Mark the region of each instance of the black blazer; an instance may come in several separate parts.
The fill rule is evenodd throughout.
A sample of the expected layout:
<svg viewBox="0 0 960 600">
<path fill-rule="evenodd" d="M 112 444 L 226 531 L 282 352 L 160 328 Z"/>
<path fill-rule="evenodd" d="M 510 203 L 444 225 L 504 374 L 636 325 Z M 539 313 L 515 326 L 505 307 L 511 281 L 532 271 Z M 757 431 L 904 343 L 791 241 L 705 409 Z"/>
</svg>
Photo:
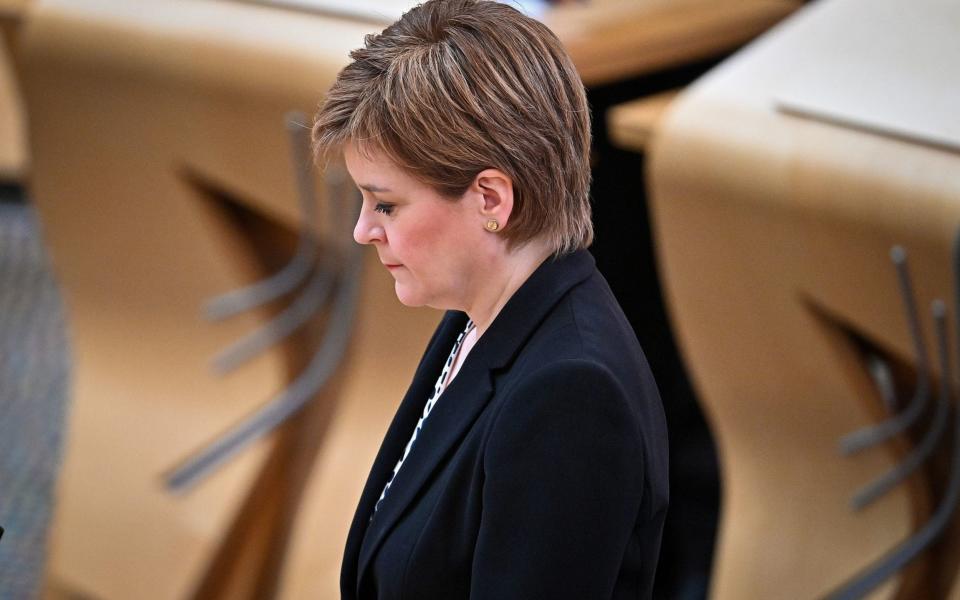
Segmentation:
<svg viewBox="0 0 960 600">
<path fill-rule="evenodd" d="M 542 264 L 512 297 L 474 347 L 451 384 L 437 402 L 375 517 L 373 507 L 412 433 L 441 368 L 467 318 L 463 312 L 448 312 L 438 326 L 376 457 L 348 535 L 341 575 L 343 599 L 450 600 L 569 599 L 648 598 L 651 592 L 668 498 L 667 431 L 656 386 L 632 329 L 588 252 L 582 251 Z"/>
</svg>

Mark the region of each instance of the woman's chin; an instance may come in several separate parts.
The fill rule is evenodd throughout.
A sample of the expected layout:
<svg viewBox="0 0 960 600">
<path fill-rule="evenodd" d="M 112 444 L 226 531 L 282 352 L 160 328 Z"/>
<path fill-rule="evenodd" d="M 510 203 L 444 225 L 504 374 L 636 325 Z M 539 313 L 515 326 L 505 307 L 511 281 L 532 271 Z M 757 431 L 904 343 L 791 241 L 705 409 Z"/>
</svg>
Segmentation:
<svg viewBox="0 0 960 600">
<path fill-rule="evenodd" d="M 399 281 L 395 281 L 395 292 L 400 303 L 408 307 L 420 307 L 425 305 L 425 301 L 416 291 L 411 289 L 408 285 L 403 284 Z"/>
</svg>

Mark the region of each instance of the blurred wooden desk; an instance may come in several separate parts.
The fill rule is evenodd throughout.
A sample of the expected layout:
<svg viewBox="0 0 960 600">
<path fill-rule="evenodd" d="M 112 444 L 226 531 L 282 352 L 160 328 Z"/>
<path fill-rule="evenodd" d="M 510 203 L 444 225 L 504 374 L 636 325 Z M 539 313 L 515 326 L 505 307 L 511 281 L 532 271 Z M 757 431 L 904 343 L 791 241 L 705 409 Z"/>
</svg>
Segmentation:
<svg viewBox="0 0 960 600">
<path fill-rule="evenodd" d="M 610 0 L 596 3 L 560 5 L 544 15 L 543 19 L 564 43 L 587 86 L 596 86 L 722 55 L 749 41 L 795 10 L 799 3 L 792 0 L 649 0 L 641 2 L 630 0 Z"/>
<path fill-rule="evenodd" d="M 837 442 L 843 434 L 886 418 L 856 340 L 865 341 L 909 370 L 916 363 L 888 250 L 896 243 L 907 248 L 931 356 L 935 356 L 929 306 L 933 298 L 951 299 L 950 245 L 960 219 L 960 139 L 955 116 L 958 94 L 954 73 L 960 72 L 960 44 L 955 33 L 960 14 L 955 4 L 931 0 L 905 5 L 895 1 L 834 0 L 811 4 L 702 78 L 679 96 L 655 131 L 648 168 L 659 256 L 676 330 L 719 442 L 724 479 L 723 522 L 713 586 L 713 598 L 820 598 L 878 559 L 926 522 L 940 498 L 950 444 L 942 443 L 938 460 L 859 513 L 848 506 L 857 489 L 890 469 L 912 449 L 923 428 L 855 456 L 840 456 Z M 942 597 L 957 593 L 957 518 L 943 540 L 882 589 L 880 597 Z M 629 128 L 629 111 L 620 126 Z"/>
<path fill-rule="evenodd" d="M 187 494 L 175 495 L 162 488 L 162 473 L 285 387 L 297 373 L 293 367 L 308 349 L 279 345 L 224 379 L 213 374 L 207 365 L 217 351 L 263 323 L 271 311 L 255 311 L 215 325 L 200 319 L 204 301 L 257 279 L 287 249 L 300 221 L 284 115 L 293 108 L 310 114 L 353 48 L 360 45 L 370 26 L 251 6 L 211 1 L 139 3 L 103 0 L 65 1 L 34 5 L 23 30 L 23 73 L 34 159 L 31 190 L 68 307 L 75 360 L 68 443 L 61 479 L 49 570 L 53 585 L 94 598 L 190 598 L 223 558 L 244 553 L 254 540 L 223 546 L 244 525 L 240 507 L 255 501 L 262 514 L 279 501 L 279 489 L 250 499 L 252 487 L 269 464 L 279 436 L 260 441 Z M 351 516 L 355 497 L 397 400 L 436 321 L 435 311 L 404 311 L 389 292 L 389 274 L 369 268 L 354 346 L 358 356 L 380 352 L 364 331 L 388 318 L 379 338 L 393 351 L 387 367 L 365 360 L 345 362 L 334 393 L 320 400 L 340 406 L 330 431 L 359 412 L 349 444 L 303 444 L 303 448 L 319 446 L 323 478 L 331 485 L 307 503 L 330 507 L 322 527 L 310 532 L 316 554 L 327 557 L 333 572 Z M 227 571 L 221 597 L 250 597 L 263 592 L 262 563 L 253 562 L 242 574 Z M 327 598 L 337 583 L 326 572 L 316 576 Z M 317 437 L 328 430 L 316 425 Z"/>
<path fill-rule="evenodd" d="M 26 127 L 14 54 L 19 29 L 28 6 L 29 0 L 0 0 L 0 59 L 0 183 L 15 182 L 22 182 L 28 169 L 27 162 Z"/>
<path fill-rule="evenodd" d="M 612 107 L 608 114 L 608 125 L 610 137 L 616 145 L 641 153 L 645 151 L 672 102 L 679 96 L 680 90 L 671 90 Z"/>
<path fill-rule="evenodd" d="M 601 85 L 725 54 L 752 39 L 799 7 L 798 0 L 594 0 L 589 2 L 561 2 L 553 5 L 543 2 L 513 4 L 545 22 L 563 42 L 587 86 Z M 392 0 L 357 2 L 334 0 L 240 0 L 245 3 L 286 8 L 294 11 L 319 14 L 370 23 L 373 28 L 386 26 L 418 2 L 407 0 Z"/>
</svg>

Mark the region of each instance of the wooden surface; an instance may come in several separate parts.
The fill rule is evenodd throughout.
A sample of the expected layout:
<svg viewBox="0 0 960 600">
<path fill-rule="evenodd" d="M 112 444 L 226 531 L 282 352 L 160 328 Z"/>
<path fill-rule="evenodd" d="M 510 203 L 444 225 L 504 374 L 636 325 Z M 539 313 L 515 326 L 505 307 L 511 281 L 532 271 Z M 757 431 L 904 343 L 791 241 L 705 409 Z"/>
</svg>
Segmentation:
<svg viewBox="0 0 960 600">
<path fill-rule="evenodd" d="M 960 121 L 957 117 L 957 108 L 960 104 L 960 88 L 953 74 L 960 72 L 960 4 L 951 0 L 931 0 L 923 3 L 923 11 L 902 3 L 880 2 L 864 13 L 856 3 L 840 3 L 831 18 L 822 17 L 816 25 L 824 39 L 843 38 L 842 46 L 830 61 L 817 61 L 814 54 L 809 61 L 796 64 L 790 80 L 783 83 L 775 97 L 778 107 L 782 110 L 842 125 L 873 131 L 919 143 L 944 147 L 960 153 Z M 889 23 L 897 23 L 896 32 L 885 39 L 883 44 L 875 44 L 877 32 L 889 28 Z M 863 21 L 853 31 L 845 24 L 856 20 Z"/>
<path fill-rule="evenodd" d="M 563 41 L 586 85 L 595 86 L 721 55 L 734 49 L 753 38 L 796 9 L 798 3 L 787 0 L 648 0 L 642 2 L 620 0 L 599 3 L 562 5 L 546 13 L 543 20 Z"/>
<path fill-rule="evenodd" d="M 680 90 L 672 90 L 642 98 L 616 106 L 609 111 L 607 120 L 610 137 L 612 142 L 621 147 L 639 152 L 643 152 L 652 138 L 658 125 L 669 106 L 680 94 Z"/>
<path fill-rule="evenodd" d="M 11 35 L 17 30 L 27 15 L 33 0 L 0 0 L 0 29 L 5 37 L 4 42 L 9 44 Z"/>
<path fill-rule="evenodd" d="M 27 170 L 27 154 L 24 116 L 19 87 L 12 64 L 10 53 L 5 45 L 0 45 L 0 181 L 19 182 L 23 180 Z"/>
<path fill-rule="evenodd" d="M 0 181 L 23 183 L 28 169 L 28 158 L 25 117 L 15 60 L 15 50 L 21 23 L 28 9 L 28 0 L 0 0 L 0 69 Z"/>
<path fill-rule="evenodd" d="M 595 0 L 587 2 L 558 3 L 552 6 L 542 3 L 518 4 L 517 8 L 545 22 L 563 42 L 587 86 L 601 85 L 725 54 L 753 38 L 796 9 L 800 3 L 795 0 Z M 291 10 L 353 19 L 381 29 L 418 2 L 410 0 L 392 0 L 356 3 L 303 0 L 242 0 L 264 6 L 284 6 Z"/>
<path fill-rule="evenodd" d="M 261 441 L 191 492 L 176 496 L 163 490 L 160 476 L 192 451 L 282 389 L 290 379 L 290 360 L 281 346 L 223 379 L 211 374 L 208 365 L 214 353 L 264 321 L 264 311 L 212 325 L 199 318 L 203 301 L 262 276 L 260 247 L 232 219 L 230 205 L 243 207 L 252 226 L 295 231 L 298 219 L 283 113 L 295 107 L 310 113 L 351 49 L 361 44 L 366 28 L 244 6 L 227 8 L 216 2 L 185 2 L 145 7 L 121 2 L 44 3 L 24 31 L 25 85 L 35 160 L 31 198 L 36 202 L 68 309 L 75 362 L 67 449 L 61 479 L 49 571 L 57 587 L 100 598 L 181 598 L 213 589 L 206 597 L 256 597 L 257 581 L 228 577 L 228 588 L 208 583 L 209 569 L 233 562 L 222 558 L 221 540 L 238 527 L 237 519 L 276 448 L 276 438 Z M 341 513 L 331 512 L 330 528 L 346 530 L 352 505 L 380 439 L 377 431 L 356 449 L 342 487 L 304 498 L 305 504 L 342 503 Z M 384 310 L 393 332 L 415 346 L 424 345 L 435 315 Z M 384 385 L 381 422 L 388 419 L 407 382 L 378 369 L 354 375 Z M 338 569 L 341 539 L 304 535 L 311 539 L 304 551 L 330 558 L 323 572 Z M 411 371 L 419 355 L 409 352 L 394 360 L 397 368 Z M 345 391 L 336 398 L 338 406 L 364 401 Z M 370 271 L 369 282 L 382 281 L 389 274 Z M 325 465 L 325 445 L 320 443 L 318 464 Z M 351 378 L 344 373 L 339 385 L 349 390 Z"/>
<path fill-rule="evenodd" d="M 32 0 L 0 0 L 0 18 L 5 19 L 19 19 L 26 11 Z"/>
<path fill-rule="evenodd" d="M 881 45 L 898 34 L 897 20 L 878 21 L 851 16 L 881 11 L 897 3 L 838 0 L 813 4 L 696 82 L 669 109 L 659 126 L 648 164 L 652 208 L 662 272 L 679 340 L 718 441 L 724 479 L 723 517 L 711 596 L 717 599 L 822 597 L 885 554 L 925 522 L 939 499 L 949 444 L 941 444 L 937 461 L 860 513 L 848 508 L 855 491 L 893 466 L 915 443 L 923 428 L 853 457 L 840 456 L 837 445 L 842 434 L 884 419 L 884 411 L 850 335 L 852 331 L 907 367 L 916 364 L 888 249 L 898 243 L 907 249 L 931 354 L 933 337 L 928 307 L 935 297 L 951 300 L 950 244 L 960 219 L 960 153 L 784 114 L 775 102 L 791 84 L 795 66 L 828 63 L 844 52 L 859 52 L 864 60 L 873 55 L 868 38 Z M 876 593 L 876 597 L 945 597 L 951 586 L 956 596 L 958 526 L 955 519 L 943 542 Z M 920 101 L 938 102 L 937 89 L 907 88 Z M 919 21 L 936 15 L 920 2 L 905 8 Z M 893 68 L 886 72 L 888 88 L 906 85 Z"/>
</svg>

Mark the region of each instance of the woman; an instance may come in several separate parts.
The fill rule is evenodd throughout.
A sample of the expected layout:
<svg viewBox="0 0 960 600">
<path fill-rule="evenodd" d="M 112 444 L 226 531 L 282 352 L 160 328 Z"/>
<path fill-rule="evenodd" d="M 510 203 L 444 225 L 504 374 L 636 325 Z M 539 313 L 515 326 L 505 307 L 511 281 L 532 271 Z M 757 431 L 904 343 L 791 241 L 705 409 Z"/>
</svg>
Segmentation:
<svg viewBox="0 0 960 600">
<path fill-rule="evenodd" d="M 357 243 L 372 245 L 394 278 L 396 294 L 403 304 L 447 309 L 389 429 L 368 478 L 346 544 L 341 576 L 342 598 L 473 599 L 579 599 L 648 597 L 651 592 L 667 501 L 666 429 L 657 390 L 634 334 L 586 249 L 592 238 L 589 202 L 589 114 L 582 83 L 557 38 L 544 26 L 503 3 L 431 0 L 411 11 L 350 55 L 354 59 L 339 75 L 317 117 L 313 134 L 319 160 L 340 151 L 364 199 L 354 233 Z"/>
</svg>

